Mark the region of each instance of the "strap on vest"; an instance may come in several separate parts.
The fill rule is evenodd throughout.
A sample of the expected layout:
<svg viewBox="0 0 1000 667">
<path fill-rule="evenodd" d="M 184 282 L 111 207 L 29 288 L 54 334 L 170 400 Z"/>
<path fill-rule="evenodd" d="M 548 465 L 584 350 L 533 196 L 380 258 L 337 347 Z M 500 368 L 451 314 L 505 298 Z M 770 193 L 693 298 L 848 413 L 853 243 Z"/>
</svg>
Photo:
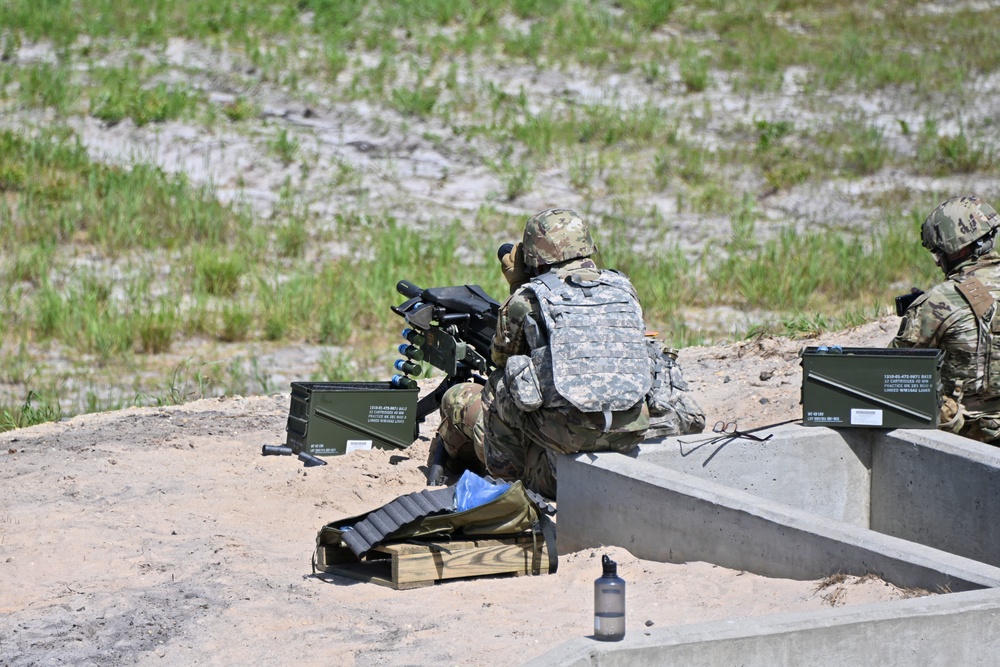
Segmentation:
<svg viewBox="0 0 1000 667">
<path fill-rule="evenodd" d="M 973 276 L 957 284 L 956 288 L 962 295 L 969 304 L 971 308 L 979 320 L 983 320 L 986 315 L 990 310 L 995 302 L 989 291 L 977 278 Z"/>
<path fill-rule="evenodd" d="M 535 277 L 531 280 L 541 282 L 551 290 L 557 289 L 563 282 L 555 272 L 551 271 Z"/>
</svg>

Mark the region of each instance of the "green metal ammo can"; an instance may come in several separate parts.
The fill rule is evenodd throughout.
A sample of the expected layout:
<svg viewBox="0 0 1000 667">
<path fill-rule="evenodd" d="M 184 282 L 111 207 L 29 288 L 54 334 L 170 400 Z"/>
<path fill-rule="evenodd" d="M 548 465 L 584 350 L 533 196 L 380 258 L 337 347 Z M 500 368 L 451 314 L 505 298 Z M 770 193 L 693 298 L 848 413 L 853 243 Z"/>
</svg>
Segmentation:
<svg viewBox="0 0 1000 667">
<path fill-rule="evenodd" d="M 286 428 L 287 436 L 286 443 L 296 454 L 304 452 L 319 456 L 342 455 L 356 450 L 385 449 L 404 449 L 412 444 L 416 436 L 416 412 L 418 389 L 396 388 L 387 383 L 292 382 L 290 408 Z"/>
<path fill-rule="evenodd" d="M 800 350 L 803 371 L 802 388 L 803 424 L 807 426 L 930 429 L 937 428 L 939 420 L 940 369 L 944 353 L 937 349 L 899 349 L 811 346 Z"/>
</svg>

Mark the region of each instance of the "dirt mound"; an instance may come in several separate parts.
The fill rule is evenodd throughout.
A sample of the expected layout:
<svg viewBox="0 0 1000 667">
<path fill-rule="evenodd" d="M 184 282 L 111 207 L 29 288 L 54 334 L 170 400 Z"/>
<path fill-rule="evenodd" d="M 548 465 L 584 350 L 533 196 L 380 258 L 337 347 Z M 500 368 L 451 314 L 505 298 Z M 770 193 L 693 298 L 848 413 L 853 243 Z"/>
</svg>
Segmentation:
<svg viewBox="0 0 1000 667">
<path fill-rule="evenodd" d="M 705 410 L 709 428 L 717 420 L 736 421 L 741 429 L 753 428 L 801 417 L 800 392 L 802 374 L 799 353 L 803 346 L 828 344 L 849 347 L 886 347 L 898 329 L 899 318 L 889 316 L 853 329 L 823 335 L 814 339 L 792 339 L 763 336 L 750 338 L 741 342 L 707 347 L 692 347 L 680 351 L 679 362 L 696 398 Z"/>
<path fill-rule="evenodd" d="M 592 580 L 600 575 L 599 553 L 610 553 L 628 583 L 629 633 L 642 633 L 652 627 L 906 597 L 907 593 L 874 578 L 801 581 L 771 579 L 701 563 L 668 564 L 639 560 L 621 548 L 562 554 L 556 576 L 480 578 L 402 592 L 345 579 L 313 577 L 310 560 L 316 532 L 324 523 L 370 510 L 402 494 L 421 489 L 432 421 L 424 425 L 422 436 L 409 450 L 358 452 L 328 459 L 326 467 L 304 468 L 292 457 L 261 457 L 261 445 L 283 444 L 289 396 L 213 398 L 173 407 L 133 409 L 81 417 L 0 435 L 0 665 L 69 664 L 117 665 L 156 660 L 159 665 L 224 664 L 505 665 L 525 661 L 566 640 L 592 633 Z M 735 344 L 682 350 L 679 361 L 710 421 L 736 419 L 742 429 L 800 417 L 798 349 L 807 341 L 761 338 Z M 824 343 L 883 347 L 896 328 L 890 318 L 854 330 L 824 336 Z"/>
</svg>

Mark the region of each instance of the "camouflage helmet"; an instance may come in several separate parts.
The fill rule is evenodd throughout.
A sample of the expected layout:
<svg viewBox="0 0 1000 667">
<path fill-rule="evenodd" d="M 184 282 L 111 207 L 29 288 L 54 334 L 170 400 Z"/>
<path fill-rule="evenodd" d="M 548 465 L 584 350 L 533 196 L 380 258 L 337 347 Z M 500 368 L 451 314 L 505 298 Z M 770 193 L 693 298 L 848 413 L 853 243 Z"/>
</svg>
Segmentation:
<svg viewBox="0 0 1000 667">
<path fill-rule="evenodd" d="M 597 249 L 586 224 L 576 212 L 566 209 L 553 208 L 543 211 L 533 216 L 527 221 L 522 240 L 525 265 L 538 270 L 539 266 L 557 264 L 573 259 L 587 257 L 595 253 Z"/>
<path fill-rule="evenodd" d="M 940 253 L 948 257 L 953 257 L 976 241 L 988 235 L 1000 225 L 1000 219 L 993 208 L 974 195 L 952 197 L 941 204 L 930 214 L 922 225 L 921 232 L 923 246 L 935 253 Z"/>
</svg>

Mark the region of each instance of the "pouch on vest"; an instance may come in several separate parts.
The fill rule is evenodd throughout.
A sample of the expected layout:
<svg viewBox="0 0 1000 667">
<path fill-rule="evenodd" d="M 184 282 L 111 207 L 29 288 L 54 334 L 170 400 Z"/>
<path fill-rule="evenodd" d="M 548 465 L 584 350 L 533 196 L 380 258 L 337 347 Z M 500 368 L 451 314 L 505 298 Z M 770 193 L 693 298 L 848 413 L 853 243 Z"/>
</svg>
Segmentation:
<svg viewBox="0 0 1000 667">
<path fill-rule="evenodd" d="M 505 367 L 505 378 L 509 394 L 519 409 L 524 412 L 530 412 L 538 409 L 544 404 L 537 374 L 531 357 L 524 355 L 515 355 L 508 358 Z"/>
<path fill-rule="evenodd" d="M 646 398 L 651 416 L 659 416 L 665 414 L 670 410 L 674 392 L 671 380 L 671 369 L 667 364 L 668 360 L 664 358 L 658 342 L 654 340 L 648 340 L 647 347 L 651 362 L 653 377 L 650 390 Z"/>
</svg>

